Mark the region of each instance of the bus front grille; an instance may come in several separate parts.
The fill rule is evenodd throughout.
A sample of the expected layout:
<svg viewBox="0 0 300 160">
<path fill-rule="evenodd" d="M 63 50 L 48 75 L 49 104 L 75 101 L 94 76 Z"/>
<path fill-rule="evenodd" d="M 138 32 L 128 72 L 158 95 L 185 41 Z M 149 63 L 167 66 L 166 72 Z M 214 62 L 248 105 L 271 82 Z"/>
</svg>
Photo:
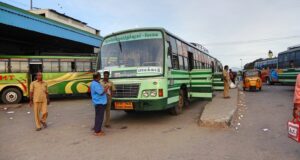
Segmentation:
<svg viewBox="0 0 300 160">
<path fill-rule="evenodd" d="M 115 84 L 116 90 L 114 94 L 114 97 L 117 98 L 136 98 L 138 97 L 139 89 L 139 84 L 117 84 L 116 86 Z"/>
</svg>

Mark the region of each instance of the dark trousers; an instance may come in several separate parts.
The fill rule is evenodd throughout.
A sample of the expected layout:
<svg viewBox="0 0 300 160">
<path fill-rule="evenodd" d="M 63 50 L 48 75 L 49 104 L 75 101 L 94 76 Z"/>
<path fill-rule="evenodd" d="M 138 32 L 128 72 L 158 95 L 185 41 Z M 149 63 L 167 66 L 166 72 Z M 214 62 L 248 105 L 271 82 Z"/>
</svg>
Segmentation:
<svg viewBox="0 0 300 160">
<path fill-rule="evenodd" d="M 99 104 L 95 105 L 95 122 L 94 129 L 95 133 L 97 133 L 101 132 L 102 125 L 104 117 L 104 116 L 106 105 L 102 105 Z"/>
</svg>

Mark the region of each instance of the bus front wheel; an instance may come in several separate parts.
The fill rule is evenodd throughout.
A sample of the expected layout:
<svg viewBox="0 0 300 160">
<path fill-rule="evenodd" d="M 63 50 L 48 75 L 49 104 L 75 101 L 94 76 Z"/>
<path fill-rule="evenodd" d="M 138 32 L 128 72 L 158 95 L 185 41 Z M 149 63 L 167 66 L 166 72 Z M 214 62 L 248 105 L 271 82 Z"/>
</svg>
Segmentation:
<svg viewBox="0 0 300 160">
<path fill-rule="evenodd" d="M 9 89 L 5 89 L 2 94 L 2 102 L 6 104 L 16 104 L 20 102 L 22 98 L 22 94 L 21 93 L 18 89 L 14 88 L 7 88 Z"/>
<path fill-rule="evenodd" d="M 185 102 L 184 98 L 183 94 L 184 96 L 183 92 L 184 94 L 183 90 L 181 90 L 179 96 L 178 103 L 175 107 L 171 108 L 170 113 L 173 115 L 177 115 L 181 114 L 184 106 L 184 102 Z"/>
</svg>

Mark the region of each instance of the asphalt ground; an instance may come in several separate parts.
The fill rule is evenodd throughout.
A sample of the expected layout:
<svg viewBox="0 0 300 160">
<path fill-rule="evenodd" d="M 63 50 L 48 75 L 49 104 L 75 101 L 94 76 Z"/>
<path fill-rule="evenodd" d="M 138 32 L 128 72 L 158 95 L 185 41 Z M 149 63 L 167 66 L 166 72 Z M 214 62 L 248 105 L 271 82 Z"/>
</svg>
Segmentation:
<svg viewBox="0 0 300 160">
<path fill-rule="evenodd" d="M 92 160 L 96 159 L 129 160 L 151 159 L 158 160 L 171 159 L 190 160 L 194 159 L 219 160 L 225 159 L 232 160 L 267 160 L 271 159 L 276 160 L 299 160 L 300 156 L 300 145 L 287 137 L 287 121 L 292 117 L 292 110 L 293 88 L 286 86 L 264 86 L 262 92 L 242 92 L 242 98 L 239 103 L 239 111 L 237 119 L 232 128 L 211 128 L 199 127 L 197 122 L 204 106 L 208 102 L 201 101 L 195 102 L 179 116 L 172 116 L 165 112 L 145 112 L 130 114 L 120 111 L 112 111 L 112 128 L 103 130 L 107 133 L 104 137 L 94 137 L 91 130 L 94 118 L 94 110 L 89 99 L 77 99 L 72 98 L 53 100 L 49 108 L 48 128 L 44 129 L 39 132 L 35 131 L 32 109 L 25 104 L 5 109 L 4 105 L 0 105 L 0 159 L 7 160 L 37 160 L 70 159 L 77 160 L 87 159 Z"/>
</svg>

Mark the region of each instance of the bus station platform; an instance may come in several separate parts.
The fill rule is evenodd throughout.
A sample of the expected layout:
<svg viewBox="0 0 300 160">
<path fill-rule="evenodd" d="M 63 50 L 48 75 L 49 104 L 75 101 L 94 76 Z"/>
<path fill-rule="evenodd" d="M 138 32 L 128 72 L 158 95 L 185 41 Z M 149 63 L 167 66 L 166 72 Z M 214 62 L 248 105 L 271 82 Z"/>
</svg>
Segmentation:
<svg viewBox="0 0 300 160">
<path fill-rule="evenodd" d="M 223 96 L 223 92 L 221 91 L 214 92 L 215 96 L 214 96 L 212 101 L 211 101 L 206 105 L 198 122 L 200 127 L 215 127 L 226 128 L 231 126 L 234 117 L 237 111 L 238 107 L 238 88 L 234 88 L 236 89 L 230 89 L 230 99 L 224 99 Z"/>
</svg>

